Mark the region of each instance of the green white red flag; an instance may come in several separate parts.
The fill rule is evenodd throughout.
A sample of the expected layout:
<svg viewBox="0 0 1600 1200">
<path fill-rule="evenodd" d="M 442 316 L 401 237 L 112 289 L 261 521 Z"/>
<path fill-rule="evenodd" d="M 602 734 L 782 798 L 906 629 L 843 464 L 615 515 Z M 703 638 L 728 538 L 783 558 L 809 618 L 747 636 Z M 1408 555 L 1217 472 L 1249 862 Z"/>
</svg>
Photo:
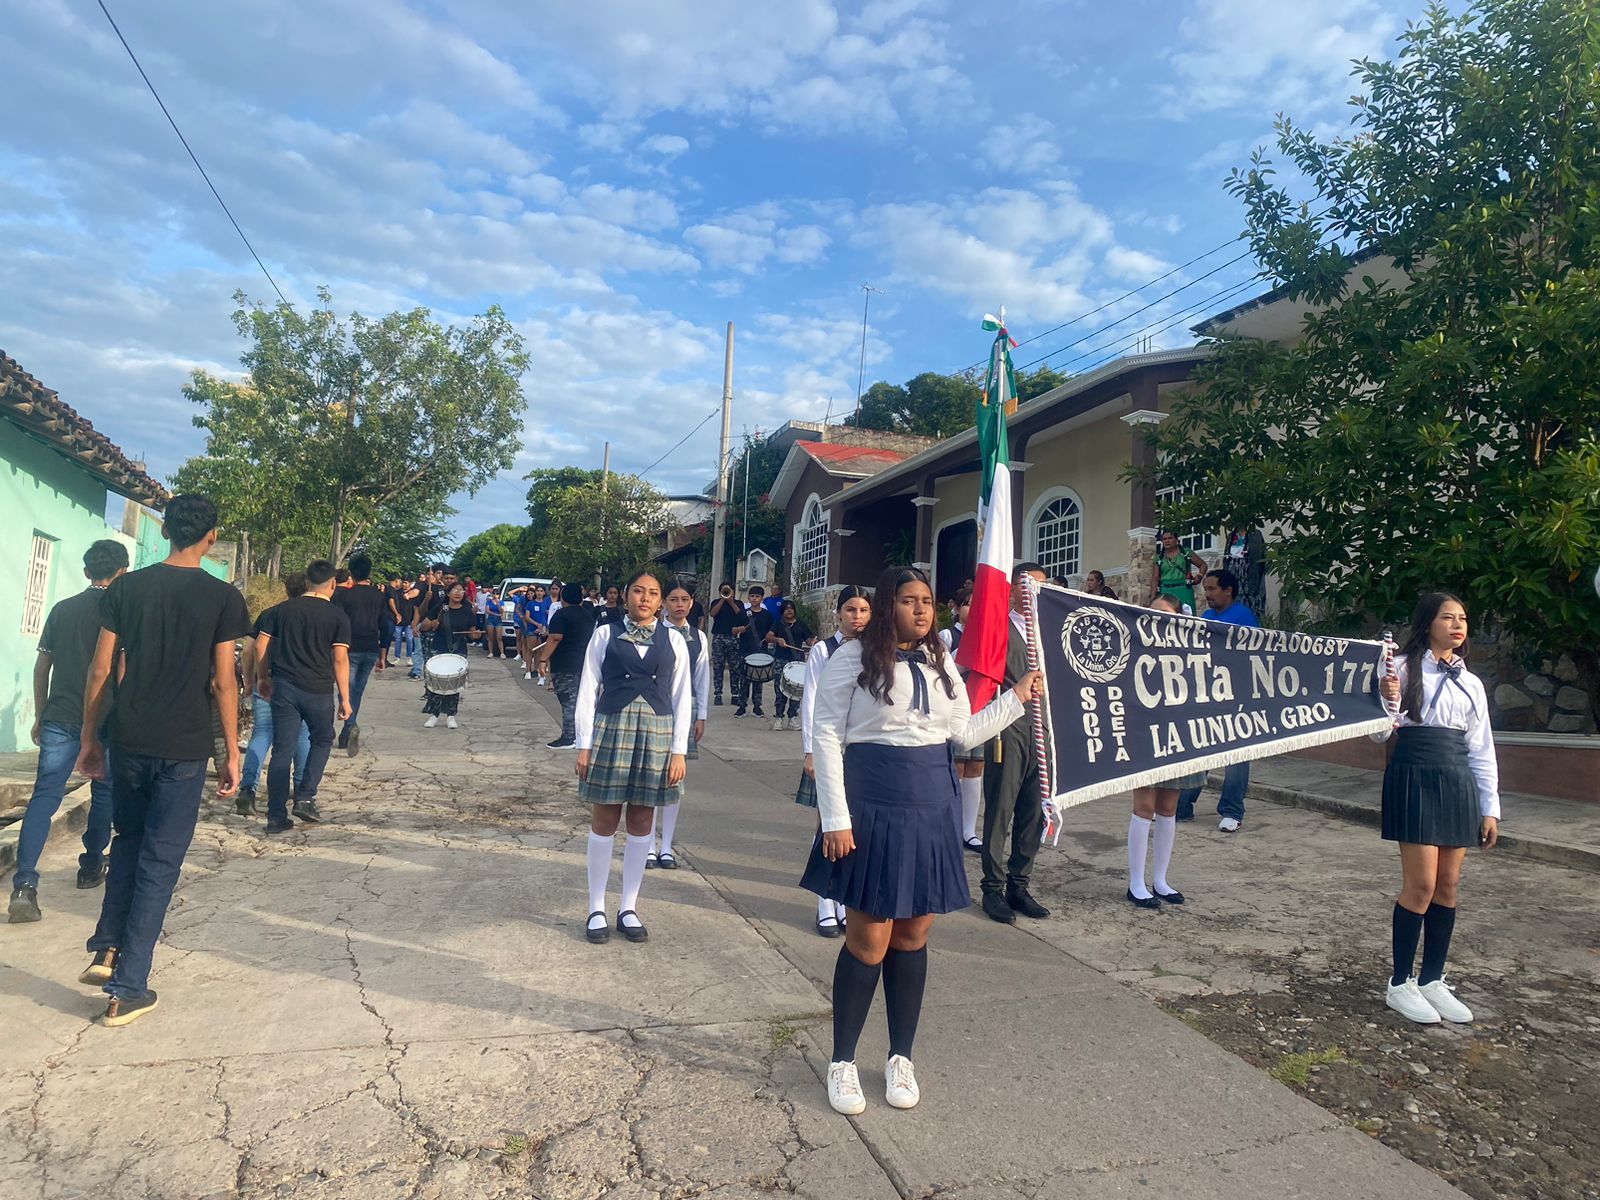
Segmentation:
<svg viewBox="0 0 1600 1200">
<path fill-rule="evenodd" d="M 982 466 L 982 479 L 979 503 L 979 547 L 971 611 L 956 654 L 957 665 L 967 672 L 967 687 L 972 711 L 978 712 L 991 700 L 1003 681 L 1010 628 L 1010 576 L 1014 558 L 1014 540 L 1007 410 L 1016 397 L 1015 376 L 1010 351 L 1013 344 L 1004 325 L 1004 308 L 998 317 L 986 315 L 982 327 L 996 333 L 976 420 Z"/>
</svg>

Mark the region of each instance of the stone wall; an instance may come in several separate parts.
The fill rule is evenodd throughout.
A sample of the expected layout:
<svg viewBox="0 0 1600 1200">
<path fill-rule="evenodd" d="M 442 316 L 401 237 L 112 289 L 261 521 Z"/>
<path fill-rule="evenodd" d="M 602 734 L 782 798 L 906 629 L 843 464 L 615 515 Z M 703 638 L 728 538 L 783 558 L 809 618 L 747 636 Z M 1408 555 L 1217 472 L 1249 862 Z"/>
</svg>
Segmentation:
<svg viewBox="0 0 1600 1200">
<path fill-rule="evenodd" d="M 1481 661 L 1474 658 L 1471 668 L 1483 678 L 1491 698 L 1491 720 L 1495 729 L 1504 731 L 1591 734 L 1596 732 L 1589 693 L 1580 684 L 1579 674 L 1570 657 L 1564 656 L 1556 660 L 1545 659 L 1533 670 L 1499 652 L 1499 647 L 1487 647 L 1489 656 Z"/>
</svg>

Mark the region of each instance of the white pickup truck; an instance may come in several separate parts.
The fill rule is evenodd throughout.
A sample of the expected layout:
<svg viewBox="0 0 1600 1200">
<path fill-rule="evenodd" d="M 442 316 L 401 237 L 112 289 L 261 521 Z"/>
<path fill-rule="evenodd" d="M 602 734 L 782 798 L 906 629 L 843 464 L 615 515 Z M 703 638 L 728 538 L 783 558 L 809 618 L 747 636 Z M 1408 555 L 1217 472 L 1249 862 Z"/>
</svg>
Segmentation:
<svg viewBox="0 0 1600 1200">
<path fill-rule="evenodd" d="M 511 648 L 510 652 L 514 654 L 517 634 L 513 608 L 507 602 L 508 596 L 522 588 L 536 584 L 544 586 L 548 590 L 552 580 L 548 578 L 524 577 L 513 577 L 502 581 L 499 588 L 498 597 L 502 605 L 501 616 L 502 637 L 506 645 Z"/>
</svg>

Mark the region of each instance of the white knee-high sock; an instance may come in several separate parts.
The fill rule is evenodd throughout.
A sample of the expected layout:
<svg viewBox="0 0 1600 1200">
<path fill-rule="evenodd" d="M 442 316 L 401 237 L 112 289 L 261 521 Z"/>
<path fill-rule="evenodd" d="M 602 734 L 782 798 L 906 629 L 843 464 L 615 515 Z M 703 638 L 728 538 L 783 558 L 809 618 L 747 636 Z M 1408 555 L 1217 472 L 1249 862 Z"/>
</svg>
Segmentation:
<svg viewBox="0 0 1600 1200">
<path fill-rule="evenodd" d="M 825 919 L 835 916 L 834 905 L 832 901 L 825 897 L 820 897 L 818 904 L 818 916 L 817 918 L 819 922 Z"/>
<path fill-rule="evenodd" d="M 979 775 L 960 779 L 960 787 L 963 815 L 963 840 L 969 840 L 977 837 L 977 827 L 983 795 L 983 777 Z"/>
<path fill-rule="evenodd" d="M 1147 851 L 1152 821 L 1134 814 L 1130 818 L 1128 837 L 1129 888 L 1134 896 L 1141 899 L 1151 896 L 1144 879 Z"/>
<path fill-rule="evenodd" d="M 1175 843 L 1176 829 L 1176 816 L 1155 815 L 1153 823 L 1153 838 L 1152 879 L 1154 890 L 1158 895 L 1171 893 L 1177 890 L 1168 885 L 1167 876 Z"/>
<path fill-rule="evenodd" d="M 656 828 L 659 833 L 661 854 L 668 854 L 672 853 L 675 830 L 679 815 L 681 802 L 670 804 L 658 809 L 656 815 Z"/>
<path fill-rule="evenodd" d="M 591 831 L 588 841 L 587 856 L 587 869 L 590 911 L 603 913 L 606 908 L 605 894 L 608 886 L 614 847 L 614 836 L 601 836 Z"/>
<path fill-rule="evenodd" d="M 636 908 L 639 894 L 646 871 L 646 859 L 653 841 L 653 834 L 635 835 L 628 834 L 625 840 L 623 862 L 621 899 L 619 912 Z"/>
</svg>

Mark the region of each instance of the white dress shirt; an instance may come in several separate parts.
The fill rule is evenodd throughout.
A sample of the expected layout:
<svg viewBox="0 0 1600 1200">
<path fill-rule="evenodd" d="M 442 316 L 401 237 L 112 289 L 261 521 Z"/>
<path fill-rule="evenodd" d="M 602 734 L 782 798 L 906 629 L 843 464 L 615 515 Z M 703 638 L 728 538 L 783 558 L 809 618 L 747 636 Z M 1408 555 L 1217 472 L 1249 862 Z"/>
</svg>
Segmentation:
<svg viewBox="0 0 1600 1200">
<path fill-rule="evenodd" d="M 813 754 L 813 727 L 815 702 L 820 680 L 830 660 L 830 639 L 823 639 L 816 642 L 809 651 L 805 662 L 806 670 L 804 690 L 800 703 L 801 715 L 802 749 L 804 754 Z M 841 640 L 841 648 L 846 642 Z"/>
<path fill-rule="evenodd" d="M 624 631 L 624 626 L 620 623 L 597 626 L 586 649 L 575 709 L 576 749 L 592 750 L 596 707 L 600 691 L 600 673 L 605 654 L 614 634 Z M 669 693 L 673 713 L 672 754 L 686 754 L 692 724 L 693 698 L 691 691 L 688 647 L 681 638 L 668 637 L 665 645 L 674 658 Z M 649 644 L 629 643 L 642 659 L 650 649 Z"/>
<path fill-rule="evenodd" d="M 994 736 L 1022 715 L 1025 708 L 1012 689 L 1006 688 L 978 715 L 971 714 L 965 686 L 948 656 L 944 661 L 944 673 L 955 696 L 951 699 L 932 665 L 924 667 L 896 661 L 888 704 L 881 703 L 857 683 L 863 661 L 860 641 L 849 641 L 832 655 L 820 677 L 813 711 L 813 763 L 823 832 L 832 832 L 852 828 L 844 788 L 844 746 L 861 742 L 911 747 L 953 742 L 963 751 Z M 929 688 L 929 714 L 911 708 L 913 669 L 922 672 Z"/>
<path fill-rule="evenodd" d="M 1481 681 L 1463 666 L 1458 683 L 1447 680 L 1431 650 L 1424 653 L 1422 664 L 1423 677 L 1420 702 L 1423 712 L 1420 722 L 1402 712 L 1398 727 L 1419 725 L 1460 730 L 1465 734 L 1469 766 L 1477 784 L 1480 816 L 1500 819 L 1501 812 L 1498 784 L 1498 767 L 1490 722 L 1486 691 Z M 1404 658 L 1397 656 L 1395 662 L 1403 697 L 1406 684 L 1408 665 Z M 1372 735 L 1374 741 L 1387 741 L 1391 730 Z"/>
<path fill-rule="evenodd" d="M 693 699 L 692 720 L 705 720 L 709 709 L 710 687 L 709 639 L 700 635 L 700 653 L 697 660 L 691 653 L 690 657 L 692 664 L 691 693 Z M 674 625 L 668 620 L 668 627 L 680 633 L 685 638 L 685 649 L 688 649 L 688 641 L 698 633 L 688 622 L 681 626 Z"/>
</svg>

